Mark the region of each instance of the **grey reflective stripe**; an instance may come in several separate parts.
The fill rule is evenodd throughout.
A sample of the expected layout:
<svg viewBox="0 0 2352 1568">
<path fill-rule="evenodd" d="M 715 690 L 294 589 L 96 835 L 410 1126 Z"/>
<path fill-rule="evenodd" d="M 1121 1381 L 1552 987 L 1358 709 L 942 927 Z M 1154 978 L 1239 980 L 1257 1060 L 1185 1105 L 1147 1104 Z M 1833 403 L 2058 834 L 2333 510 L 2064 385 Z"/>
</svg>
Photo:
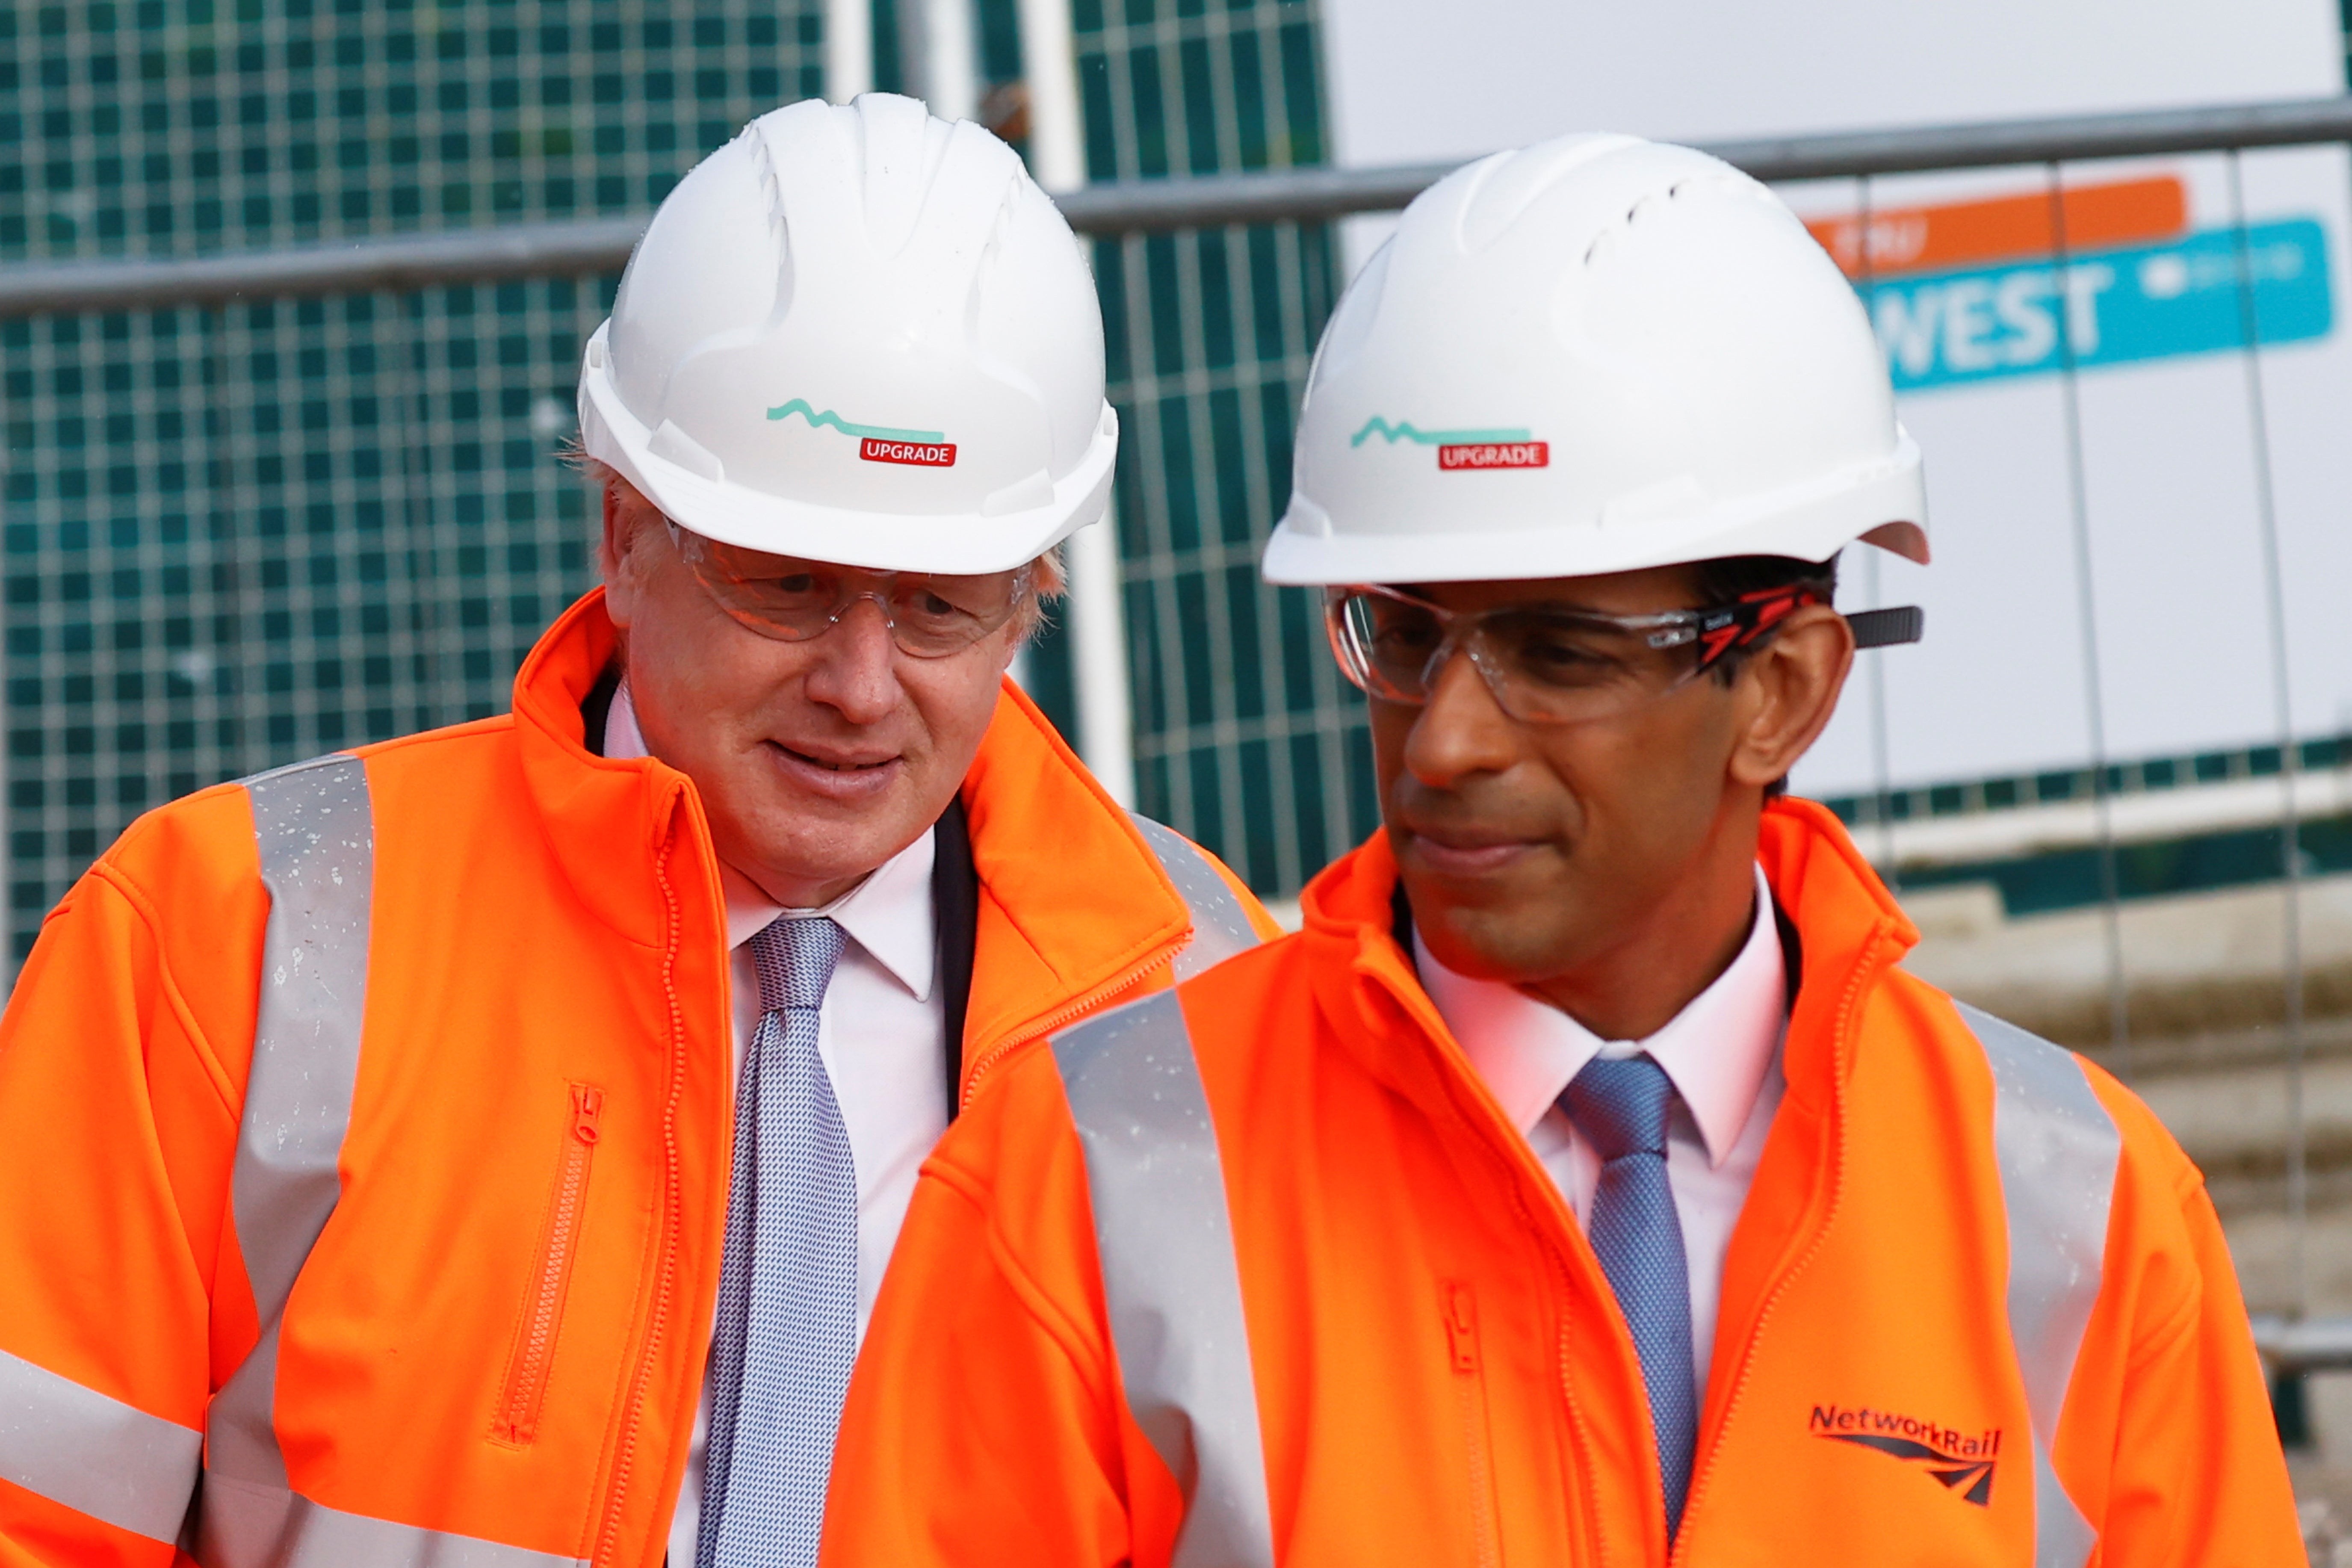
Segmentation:
<svg viewBox="0 0 2352 1568">
<path fill-rule="evenodd" d="M 233 1221 L 262 1330 L 257 1346 L 215 1397 L 208 1418 L 207 1500 L 215 1475 L 283 1490 L 288 1479 L 273 1422 L 279 1334 L 289 1291 L 340 1197 L 339 1160 L 350 1117 L 358 1061 L 366 979 L 373 868 L 372 813 L 363 763 L 340 753 L 246 780 L 270 910 L 263 951 L 256 1034 L 232 1174 Z"/>
<path fill-rule="evenodd" d="M 2010 1269 L 2007 1300 L 2010 1324 L 2032 1426 L 2035 1568 L 2082 1568 L 2096 1545 L 2097 1534 L 2059 1481 L 2050 1456 L 2085 1328 L 2100 1289 L 2113 1187 L 2120 1156 L 2121 1136 L 2072 1054 L 1974 1007 L 1955 1005 L 1985 1049 L 1995 1082 L 1994 1144 L 2007 1216 Z"/>
<path fill-rule="evenodd" d="M 1273 1568 L 1270 1518 L 1254 1377 L 1225 1190 L 1213 1124 L 1176 993 L 1167 990 L 1096 1016 L 1056 1036 L 1052 1045 L 1084 1157 L 1112 1336 L 1129 1412 L 1176 1479 L 1187 1504 L 1171 1568 Z"/>
<path fill-rule="evenodd" d="M 582 1560 L 342 1512 L 279 1489 L 239 1481 L 207 1472 L 194 1554 L 208 1568 L 586 1568 Z"/>
<path fill-rule="evenodd" d="M 34 1363 L 0 1351 L 0 1478 L 88 1517 L 160 1542 L 173 1542 L 185 1518 L 199 1463 L 202 1436 L 196 1431 L 136 1408 Z"/>
<path fill-rule="evenodd" d="M 270 895 L 254 1047 L 232 1176 L 232 1209 L 262 1330 L 257 1345 L 212 1401 L 208 1447 L 194 1523 L 194 1556 L 208 1568 L 577 1568 L 580 1560 L 336 1510 L 291 1490 L 274 1425 L 277 1362 L 283 1316 L 295 1282 L 340 1198 L 340 1155 L 348 1131 L 359 1060 L 367 981 L 373 854 L 372 810 L 363 763 L 340 753 L 247 779 L 263 881 Z"/>
<path fill-rule="evenodd" d="M 1130 814 L 1132 820 L 1189 906 L 1194 930 L 1192 941 L 1176 955 L 1175 978 L 1180 982 L 1259 943 L 1260 939 L 1243 903 L 1202 851 L 1173 830 L 1149 818 Z"/>
</svg>

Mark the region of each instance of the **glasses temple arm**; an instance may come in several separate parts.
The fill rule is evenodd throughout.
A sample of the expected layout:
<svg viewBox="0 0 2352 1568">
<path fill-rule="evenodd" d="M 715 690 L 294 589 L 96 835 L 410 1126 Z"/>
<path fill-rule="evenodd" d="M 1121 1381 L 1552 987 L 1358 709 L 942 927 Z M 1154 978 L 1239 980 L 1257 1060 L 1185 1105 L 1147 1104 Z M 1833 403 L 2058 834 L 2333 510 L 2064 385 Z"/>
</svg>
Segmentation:
<svg viewBox="0 0 2352 1568">
<path fill-rule="evenodd" d="M 1920 642 L 1924 632 L 1924 610 L 1918 606 L 1902 606 L 1861 611 L 1849 614 L 1846 618 L 1853 632 L 1857 650 Z"/>
</svg>

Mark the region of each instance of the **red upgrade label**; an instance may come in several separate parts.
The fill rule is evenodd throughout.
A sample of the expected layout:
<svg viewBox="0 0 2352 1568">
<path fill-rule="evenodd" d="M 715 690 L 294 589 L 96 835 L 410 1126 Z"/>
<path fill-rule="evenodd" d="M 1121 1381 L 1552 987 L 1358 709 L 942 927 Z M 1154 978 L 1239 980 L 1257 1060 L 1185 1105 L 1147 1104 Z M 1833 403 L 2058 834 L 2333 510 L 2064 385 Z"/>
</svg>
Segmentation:
<svg viewBox="0 0 2352 1568">
<path fill-rule="evenodd" d="M 956 459 L 957 446 L 952 443 L 922 443 L 866 437 L 861 440 L 860 458 L 866 461 L 931 467 L 951 467 Z"/>
<path fill-rule="evenodd" d="M 1515 442 L 1441 445 L 1438 448 L 1439 467 L 1444 470 L 1544 468 L 1549 466 L 1549 443 L 1544 441 L 1522 441 Z"/>
</svg>

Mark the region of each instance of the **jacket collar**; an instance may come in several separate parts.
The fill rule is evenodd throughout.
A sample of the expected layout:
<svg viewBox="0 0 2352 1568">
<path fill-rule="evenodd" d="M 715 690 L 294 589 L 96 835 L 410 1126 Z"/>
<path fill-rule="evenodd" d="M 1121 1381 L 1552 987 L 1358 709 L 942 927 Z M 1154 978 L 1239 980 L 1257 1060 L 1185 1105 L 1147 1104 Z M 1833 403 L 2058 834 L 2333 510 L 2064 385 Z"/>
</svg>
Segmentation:
<svg viewBox="0 0 2352 1568">
<path fill-rule="evenodd" d="M 1116 804 L 1024 693 L 1006 680 L 994 719 L 962 788 L 980 893 L 965 1065 L 967 1085 L 986 1069 L 994 1047 L 1048 1030 L 1132 984 L 1171 958 L 1192 930 L 1190 907 L 1125 810 Z"/>
<path fill-rule="evenodd" d="M 1853 1070 L 1862 1008 L 1877 979 L 1918 942 L 1918 933 L 1832 813 L 1815 802 L 1784 797 L 1767 807 L 1761 825 L 1758 855 L 1776 898 L 1801 939 L 1801 982 L 1790 1020 L 1786 1068 L 1790 1095 L 1825 1113 Z"/>
<path fill-rule="evenodd" d="M 518 671 L 511 707 L 523 781 L 552 851 L 575 895 L 594 917 L 633 942 L 657 948 L 667 941 L 667 906 L 656 870 L 680 810 L 687 811 L 702 848 L 710 927 L 725 930 L 716 868 L 698 798 L 685 775 L 650 757 L 620 760 L 593 755 L 583 743 L 583 703 L 617 656 L 617 638 L 597 587 L 574 604 L 541 637 Z"/>
<path fill-rule="evenodd" d="M 1495 1127 L 1508 1130 L 1508 1120 L 1494 1103 L 1418 980 L 1410 957 L 1396 939 L 1398 870 L 1384 828 L 1313 879 L 1301 896 L 1302 931 L 1311 987 L 1327 1019 L 1370 1073 L 1423 1105 L 1456 1099 L 1468 1085 L 1472 1100 L 1485 1102 Z"/>
<path fill-rule="evenodd" d="M 1917 941 L 1917 933 L 1832 813 L 1813 802 L 1784 798 L 1767 806 L 1757 855 L 1775 898 L 1801 938 L 1801 979 L 1787 1037 L 1784 1063 L 1790 1096 L 1825 1110 L 1851 1069 L 1860 1007 L 1873 981 Z M 1317 877 L 1301 898 L 1310 980 L 1323 1011 L 1371 1072 L 1417 1099 L 1443 1091 L 1459 1095 L 1459 1079 L 1476 1076 L 1438 1016 L 1392 932 L 1397 867 L 1383 830 Z"/>
<path fill-rule="evenodd" d="M 981 891 L 965 1055 L 968 1077 L 994 1046 L 1040 1031 L 1104 993 L 1115 993 L 1171 956 L 1192 928 L 1187 905 L 1125 812 L 1112 801 L 1026 696 L 1008 680 L 962 791 Z M 598 919 L 631 940 L 653 947 L 665 940 L 666 906 L 654 868 L 679 811 L 687 812 L 704 872 L 712 928 L 725 930 L 715 862 L 698 795 L 687 776 L 651 757 L 615 761 L 593 754 L 584 745 L 582 705 L 617 655 L 617 639 L 598 588 L 576 602 L 540 639 L 516 678 L 512 710 L 525 785 L 573 892 Z"/>
</svg>

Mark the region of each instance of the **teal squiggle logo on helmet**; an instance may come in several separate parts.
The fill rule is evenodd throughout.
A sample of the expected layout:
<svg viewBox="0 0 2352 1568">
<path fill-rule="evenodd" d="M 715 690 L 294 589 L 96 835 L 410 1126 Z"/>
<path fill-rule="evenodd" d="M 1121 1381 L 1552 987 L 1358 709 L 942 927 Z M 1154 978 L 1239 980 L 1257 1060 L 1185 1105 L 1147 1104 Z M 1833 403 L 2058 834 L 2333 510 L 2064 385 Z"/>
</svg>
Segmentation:
<svg viewBox="0 0 2352 1568">
<path fill-rule="evenodd" d="M 1378 434 L 1392 445 L 1401 438 L 1423 445 L 1457 445 L 1525 442 L 1531 437 L 1528 428 L 1461 429 L 1423 432 L 1408 421 L 1392 425 L 1376 414 L 1351 437 L 1350 447 L 1359 447 L 1370 436 Z"/>
<path fill-rule="evenodd" d="M 812 428 L 830 426 L 850 437 L 870 440 L 927 444 L 944 443 L 944 432 L 913 430 L 860 425 L 845 421 L 833 410 L 817 411 L 804 399 L 795 398 L 780 406 L 768 408 L 766 417 L 772 421 L 780 421 L 798 413 Z"/>
</svg>

